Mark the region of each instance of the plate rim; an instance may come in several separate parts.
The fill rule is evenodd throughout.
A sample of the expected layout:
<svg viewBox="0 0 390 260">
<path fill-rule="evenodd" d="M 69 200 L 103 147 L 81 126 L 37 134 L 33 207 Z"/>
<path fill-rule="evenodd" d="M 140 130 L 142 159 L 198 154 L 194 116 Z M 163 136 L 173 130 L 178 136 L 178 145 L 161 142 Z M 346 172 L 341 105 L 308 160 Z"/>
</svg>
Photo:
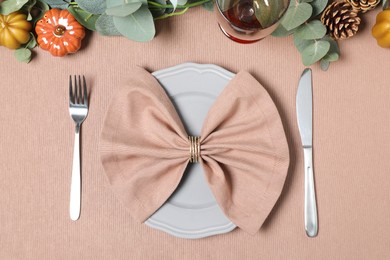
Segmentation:
<svg viewBox="0 0 390 260">
<path fill-rule="evenodd" d="M 174 75 L 180 73 L 184 71 L 195 71 L 201 74 L 209 72 L 219 75 L 227 79 L 227 80 L 231 80 L 236 74 L 233 73 L 217 65 L 213 64 L 205 64 L 193 63 L 187 62 L 189 63 L 184 63 L 167 68 L 156 71 L 151 73 L 153 76 L 157 77 L 162 78 Z"/>
</svg>

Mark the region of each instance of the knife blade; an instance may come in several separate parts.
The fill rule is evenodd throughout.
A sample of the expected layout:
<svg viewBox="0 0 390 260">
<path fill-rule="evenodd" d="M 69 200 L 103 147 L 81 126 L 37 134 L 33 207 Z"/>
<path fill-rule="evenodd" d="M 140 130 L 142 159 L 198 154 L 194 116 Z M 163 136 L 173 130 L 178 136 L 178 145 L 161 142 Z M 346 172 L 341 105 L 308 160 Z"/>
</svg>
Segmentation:
<svg viewBox="0 0 390 260">
<path fill-rule="evenodd" d="M 304 185 L 305 189 L 304 206 L 304 219 L 306 234 L 310 237 L 315 237 L 318 233 L 318 222 L 314 178 L 314 172 L 312 158 L 312 119 L 313 115 L 312 112 L 313 108 L 312 103 L 312 73 L 311 69 L 305 69 L 302 74 L 299 82 L 296 99 L 296 105 L 298 126 L 301 138 L 302 145 L 304 153 L 305 184 Z"/>
</svg>

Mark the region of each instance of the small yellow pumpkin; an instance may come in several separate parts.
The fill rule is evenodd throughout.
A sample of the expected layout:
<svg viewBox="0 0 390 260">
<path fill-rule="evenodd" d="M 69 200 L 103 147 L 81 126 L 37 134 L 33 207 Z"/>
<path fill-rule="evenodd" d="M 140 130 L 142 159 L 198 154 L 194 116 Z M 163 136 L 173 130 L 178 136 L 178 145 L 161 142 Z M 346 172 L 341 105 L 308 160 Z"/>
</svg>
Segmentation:
<svg viewBox="0 0 390 260">
<path fill-rule="evenodd" d="M 389 48 L 390 46 L 390 9 L 382 11 L 377 15 L 376 19 L 376 23 L 372 29 L 372 33 L 373 37 L 377 40 L 378 45 L 384 48 Z"/>
<path fill-rule="evenodd" d="M 78 22 L 68 10 L 65 9 L 63 10 L 53 8 L 46 12 L 41 20 L 38 21 L 35 28 L 38 37 L 37 40 L 38 44 L 42 49 L 47 50 L 54 56 L 63 56 L 69 53 L 74 53 L 78 51 L 81 46 L 81 41 L 85 35 L 85 30 L 83 26 Z"/>
<path fill-rule="evenodd" d="M 27 16 L 20 12 L 15 12 L 8 15 L 0 15 L 0 45 L 12 49 L 17 49 L 23 44 L 27 43 L 30 38 L 30 32 L 32 28 L 31 23 L 27 21 Z"/>
</svg>

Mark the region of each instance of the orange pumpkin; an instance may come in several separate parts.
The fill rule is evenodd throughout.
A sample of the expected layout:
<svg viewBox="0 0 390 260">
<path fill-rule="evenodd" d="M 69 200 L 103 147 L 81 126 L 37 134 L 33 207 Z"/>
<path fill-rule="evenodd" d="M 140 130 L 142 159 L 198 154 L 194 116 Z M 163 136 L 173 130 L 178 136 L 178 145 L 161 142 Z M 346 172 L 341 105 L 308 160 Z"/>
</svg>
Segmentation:
<svg viewBox="0 0 390 260">
<path fill-rule="evenodd" d="M 35 30 L 37 34 L 37 41 L 39 45 L 42 49 L 47 50 L 54 56 L 63 56 L 69 53 L 74 53 L 78 51 L 81 46 L 81 41 L 85 35 L 85 30 L 83 26 L 79 23 L 77 21 L 68 10 L 52 9 L 45 13 L 42 19 L 38 21 L 36 25 Z"/>
</svg>

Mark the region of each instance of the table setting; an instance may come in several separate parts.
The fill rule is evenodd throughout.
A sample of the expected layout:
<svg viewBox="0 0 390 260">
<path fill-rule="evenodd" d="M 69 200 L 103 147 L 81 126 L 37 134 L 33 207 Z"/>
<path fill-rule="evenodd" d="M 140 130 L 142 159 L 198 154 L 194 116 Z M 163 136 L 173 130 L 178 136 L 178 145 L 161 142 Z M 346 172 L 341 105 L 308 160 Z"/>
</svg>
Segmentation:
<svg viewBox="0 0 390 260">
<path fill-rule="evenodd" d="M 5 0 L 0 3 L 0 45 L 3 110 L 0 117 L 0 193 L 0 259 L 389 259 L 390 223 L 389 191 L 390 151 L 389 119 L 390 101 L 388 2 L 371 0 L 321 1 L 205 1 L 119 1 Z"/>
</svg>

